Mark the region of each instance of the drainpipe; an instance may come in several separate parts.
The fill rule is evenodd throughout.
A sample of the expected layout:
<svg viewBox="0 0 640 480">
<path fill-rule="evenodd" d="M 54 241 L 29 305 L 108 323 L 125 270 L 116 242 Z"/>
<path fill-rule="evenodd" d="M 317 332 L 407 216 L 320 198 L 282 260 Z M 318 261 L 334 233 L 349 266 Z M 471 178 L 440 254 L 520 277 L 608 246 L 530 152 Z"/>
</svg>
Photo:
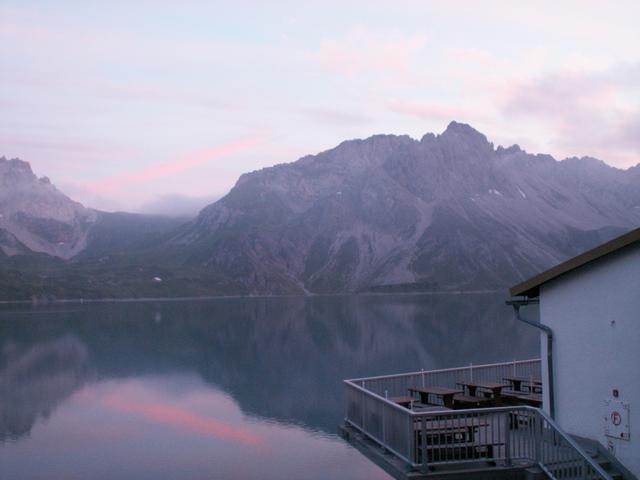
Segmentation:
<svg viewBox="0 0 640 480">
<path fill-rule="evenodd" d="M 537 323 L 520 316 L 520 307 L 532 304 L 538 304 L 540 300 L 526 297 L 522 299 L 513 299 L 506 301 L 506 305 L 511 305 L 514 309 L 514 313 L 517 320 L 539 329 L 546 333 L 547 337 L 547 361 L 549 385 L 549 413 L 551 418 L 555 420 L 555 400 L 553 366 L 553 358 L 552 354 L 553 348 L 553 332 L 550 327 L 541 323 Z"/>
</svg>

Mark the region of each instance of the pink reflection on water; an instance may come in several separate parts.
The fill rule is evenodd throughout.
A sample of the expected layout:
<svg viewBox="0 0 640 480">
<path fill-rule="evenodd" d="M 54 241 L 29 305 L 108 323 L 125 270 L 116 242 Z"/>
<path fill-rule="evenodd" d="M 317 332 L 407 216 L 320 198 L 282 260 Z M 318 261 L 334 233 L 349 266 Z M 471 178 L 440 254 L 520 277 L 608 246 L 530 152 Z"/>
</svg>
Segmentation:
<svg viewBox="0 0 640 480">
<path fill-rule="evenodd" d="M 169 478 L 185 480 L 207 478 L 278 480 L 284 478 L 304 478 L 316 480 L 327 478 L 349 478 L 364 480 L 388 478 L 381 470 L 341 442 L 295 425 L 281 424 L 274 420 L 248 416 L 234 398 L 204 383 L 198 377 L 180 374 L 164 375 L 102 381 L 86 384 L 55 411 L 50 420 L 37 428 L 20 442 L 0 448 L 1 477 L 26 479 L 47 478 L 90 478 L 94 480 L 110 480 L 114 478 Z"/>
<path fill-rule="evenodd" d="M 196 413 L 187 408 L 166 402 L 152 401 L 142 401 L 133 399 L 118 393 L 113 393 L 101 399 L 102 405 L 118 411 L 141 416 L 148 420 L 173 427 L 185 431 L 202 434 L 223 440 L 242 444 L 248 446 L 257 447 L 262 446 L 266 443 L 263 438 L 246 429 L 235 426 L 223 421 Z"/>
</svg>

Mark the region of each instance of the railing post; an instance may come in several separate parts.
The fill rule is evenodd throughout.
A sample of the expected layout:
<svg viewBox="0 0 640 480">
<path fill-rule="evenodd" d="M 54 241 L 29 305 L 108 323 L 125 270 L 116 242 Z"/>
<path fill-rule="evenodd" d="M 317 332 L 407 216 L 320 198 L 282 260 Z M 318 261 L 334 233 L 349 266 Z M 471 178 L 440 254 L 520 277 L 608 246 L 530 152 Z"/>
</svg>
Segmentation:
<svg viewBox="0 0 640 480">
<path fill-rule="evenodd" d="M 364 379 L 362 382 L 362 386 L 363 390 L 361 393 L 362 400 L 361 401 L 361 424 L 363 431 L 365 428 L 365 393 L 364 388 L 365 390 L 365 384 Z"/>
<path fill-rule="evenodd" d="M 407 458 L 412 459 L 413 463 L 417 463 L 417 445 L 414 444 L 416 440 L 414 429 L 414 419 L 413 415 L 409 414 L 408 417 L 409 421 L 408 426 L 408 448 L 410 449 L 408 453 Z"/>
<path fill-rule="evenodd" d="M 534 451 L 535 461 L 539 463 L 542 462 L 542 433 L 543 423 L 544 419 L 540 415 L 536 414 L 535 416 L 534 427 L 535 432 L 534 437 Z"/>
<path fill-rule="evenodd" d="M 507 411 L 504 416 L 504 431 L 505 429 L 504 437 L 505 459 L 505 465 L 510 467 L 512 462 L 511 459 L 511 432 L 510 423 L 514 414 L 514 413 Z"/>
<path fill-rule="evenodd" d="M 424 473 L 428 473 L 429 469 L 428 465 L 428 461 L 427 454 L 428 456 L 427 443 L 427 436 L 426 421 L 426 417 L 422 415 L 421 420 L 421 457 L 422 455 L 421 471 Z"/>
<path fill-rule="evenodd" d="M 387 444 L 386 439 L 385 417 L 386 406 L 383 403 L 382 406 L 382 435 L 383 451 L 386 451 Z"/>
</svg>

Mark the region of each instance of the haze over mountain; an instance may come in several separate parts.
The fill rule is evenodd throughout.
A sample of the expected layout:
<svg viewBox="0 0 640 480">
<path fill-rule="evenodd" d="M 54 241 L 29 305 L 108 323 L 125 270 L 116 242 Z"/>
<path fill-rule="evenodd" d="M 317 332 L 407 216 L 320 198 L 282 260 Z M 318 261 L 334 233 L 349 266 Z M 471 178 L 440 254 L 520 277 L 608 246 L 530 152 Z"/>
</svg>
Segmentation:
<svg viewBox="0 0 640 480">
<path fill-rule="evenodd" d="M 118 212 L 103 212 L 87 208 L 63 194 L 46 177 L 38 178 L 32 171 L 29 163 L 18 159 L 8 159 L 0 156 L 0 255 L 8 256 L 42 254 L 67 260 L 72 258 L 122 250 L 133 247 L 136 243 L 154 234 L 161 234 L 183 222 L 183 221 L 154 216 L 148 216 Z"/>
<path fill-rule="evenodd" d="M 153 217 L 125 214 L 106 214 L 87 209 L 65 197 L 45 180 L 38 180 L 23 161 L 0 161 L 2 252 L 19 258 L 34 251 L 72 261 L 62 262 L 68 274 L 95 276 L 98 264 L 101 276 L 121 272 L 115 285 L 129 282 L 125 295 L 244 294 L 311 293 L 337 293 L 362 291 L 469 290 L 502 288 L 640 224 L 640 165 L 623 171 L 589 157 L 557 161 L 550 156 L 528 154 L 516 146 L 496 148 L 481 134 L 468 125 L 452 122 L 441 135 L 428 134 L 418 141 L 407 136 L 377 135 L 364 140 L 348 140 L 329 151 L 243 175 L 228 195 L 203 209 L 196 218 L 182 225 Z M 155 270 L 170 278 L 160 290 L 139 289 L 140 283 Z M 89 278 L 80 289 L 82 296 L 95 296 Z M 66 296 L 79 296 L 77 291 L 57 291 Z M 122 272 L 136 272 L 134 281 Z M 117 289 L 102 294 L 124 295 Z"/>
</svg>

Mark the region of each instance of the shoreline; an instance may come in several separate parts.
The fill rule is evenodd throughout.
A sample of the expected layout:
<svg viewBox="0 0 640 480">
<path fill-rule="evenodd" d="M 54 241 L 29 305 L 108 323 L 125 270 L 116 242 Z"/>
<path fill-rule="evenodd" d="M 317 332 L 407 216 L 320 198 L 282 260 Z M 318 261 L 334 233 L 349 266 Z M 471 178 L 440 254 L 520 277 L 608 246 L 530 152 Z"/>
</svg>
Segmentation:
<svg viewBox="0 0 640 480">
<path fill-rule="evenodd" d="M 345 297 L 349 296 L 356 297 L 408 296 L 425 296 L 448 295 L 478 295 L 493 294 L 507 291 L 506 286 L 505 289 L 481 290 L 424 291 L 418 292 L 395 292 L 391 293 L 381 292 L 354 292 L 327 294 L 267 294 L 245 295 L 222 295 L 200 296 L 176 297 L 150 297 L 128 298 L 111 298 L 89 299 L 77 298 L 73 299 L 58 299 L 47 302 L 45 301 L 41 302 L 29 300 L 0 300 L 0 305 L 18 305 L 49 306 L 57 304 L 114 303 L 157 302 L 188 301 L 205 301 L 225 299 L 277 298 L 298 298 L 321 297 Z"/>
</svg>

